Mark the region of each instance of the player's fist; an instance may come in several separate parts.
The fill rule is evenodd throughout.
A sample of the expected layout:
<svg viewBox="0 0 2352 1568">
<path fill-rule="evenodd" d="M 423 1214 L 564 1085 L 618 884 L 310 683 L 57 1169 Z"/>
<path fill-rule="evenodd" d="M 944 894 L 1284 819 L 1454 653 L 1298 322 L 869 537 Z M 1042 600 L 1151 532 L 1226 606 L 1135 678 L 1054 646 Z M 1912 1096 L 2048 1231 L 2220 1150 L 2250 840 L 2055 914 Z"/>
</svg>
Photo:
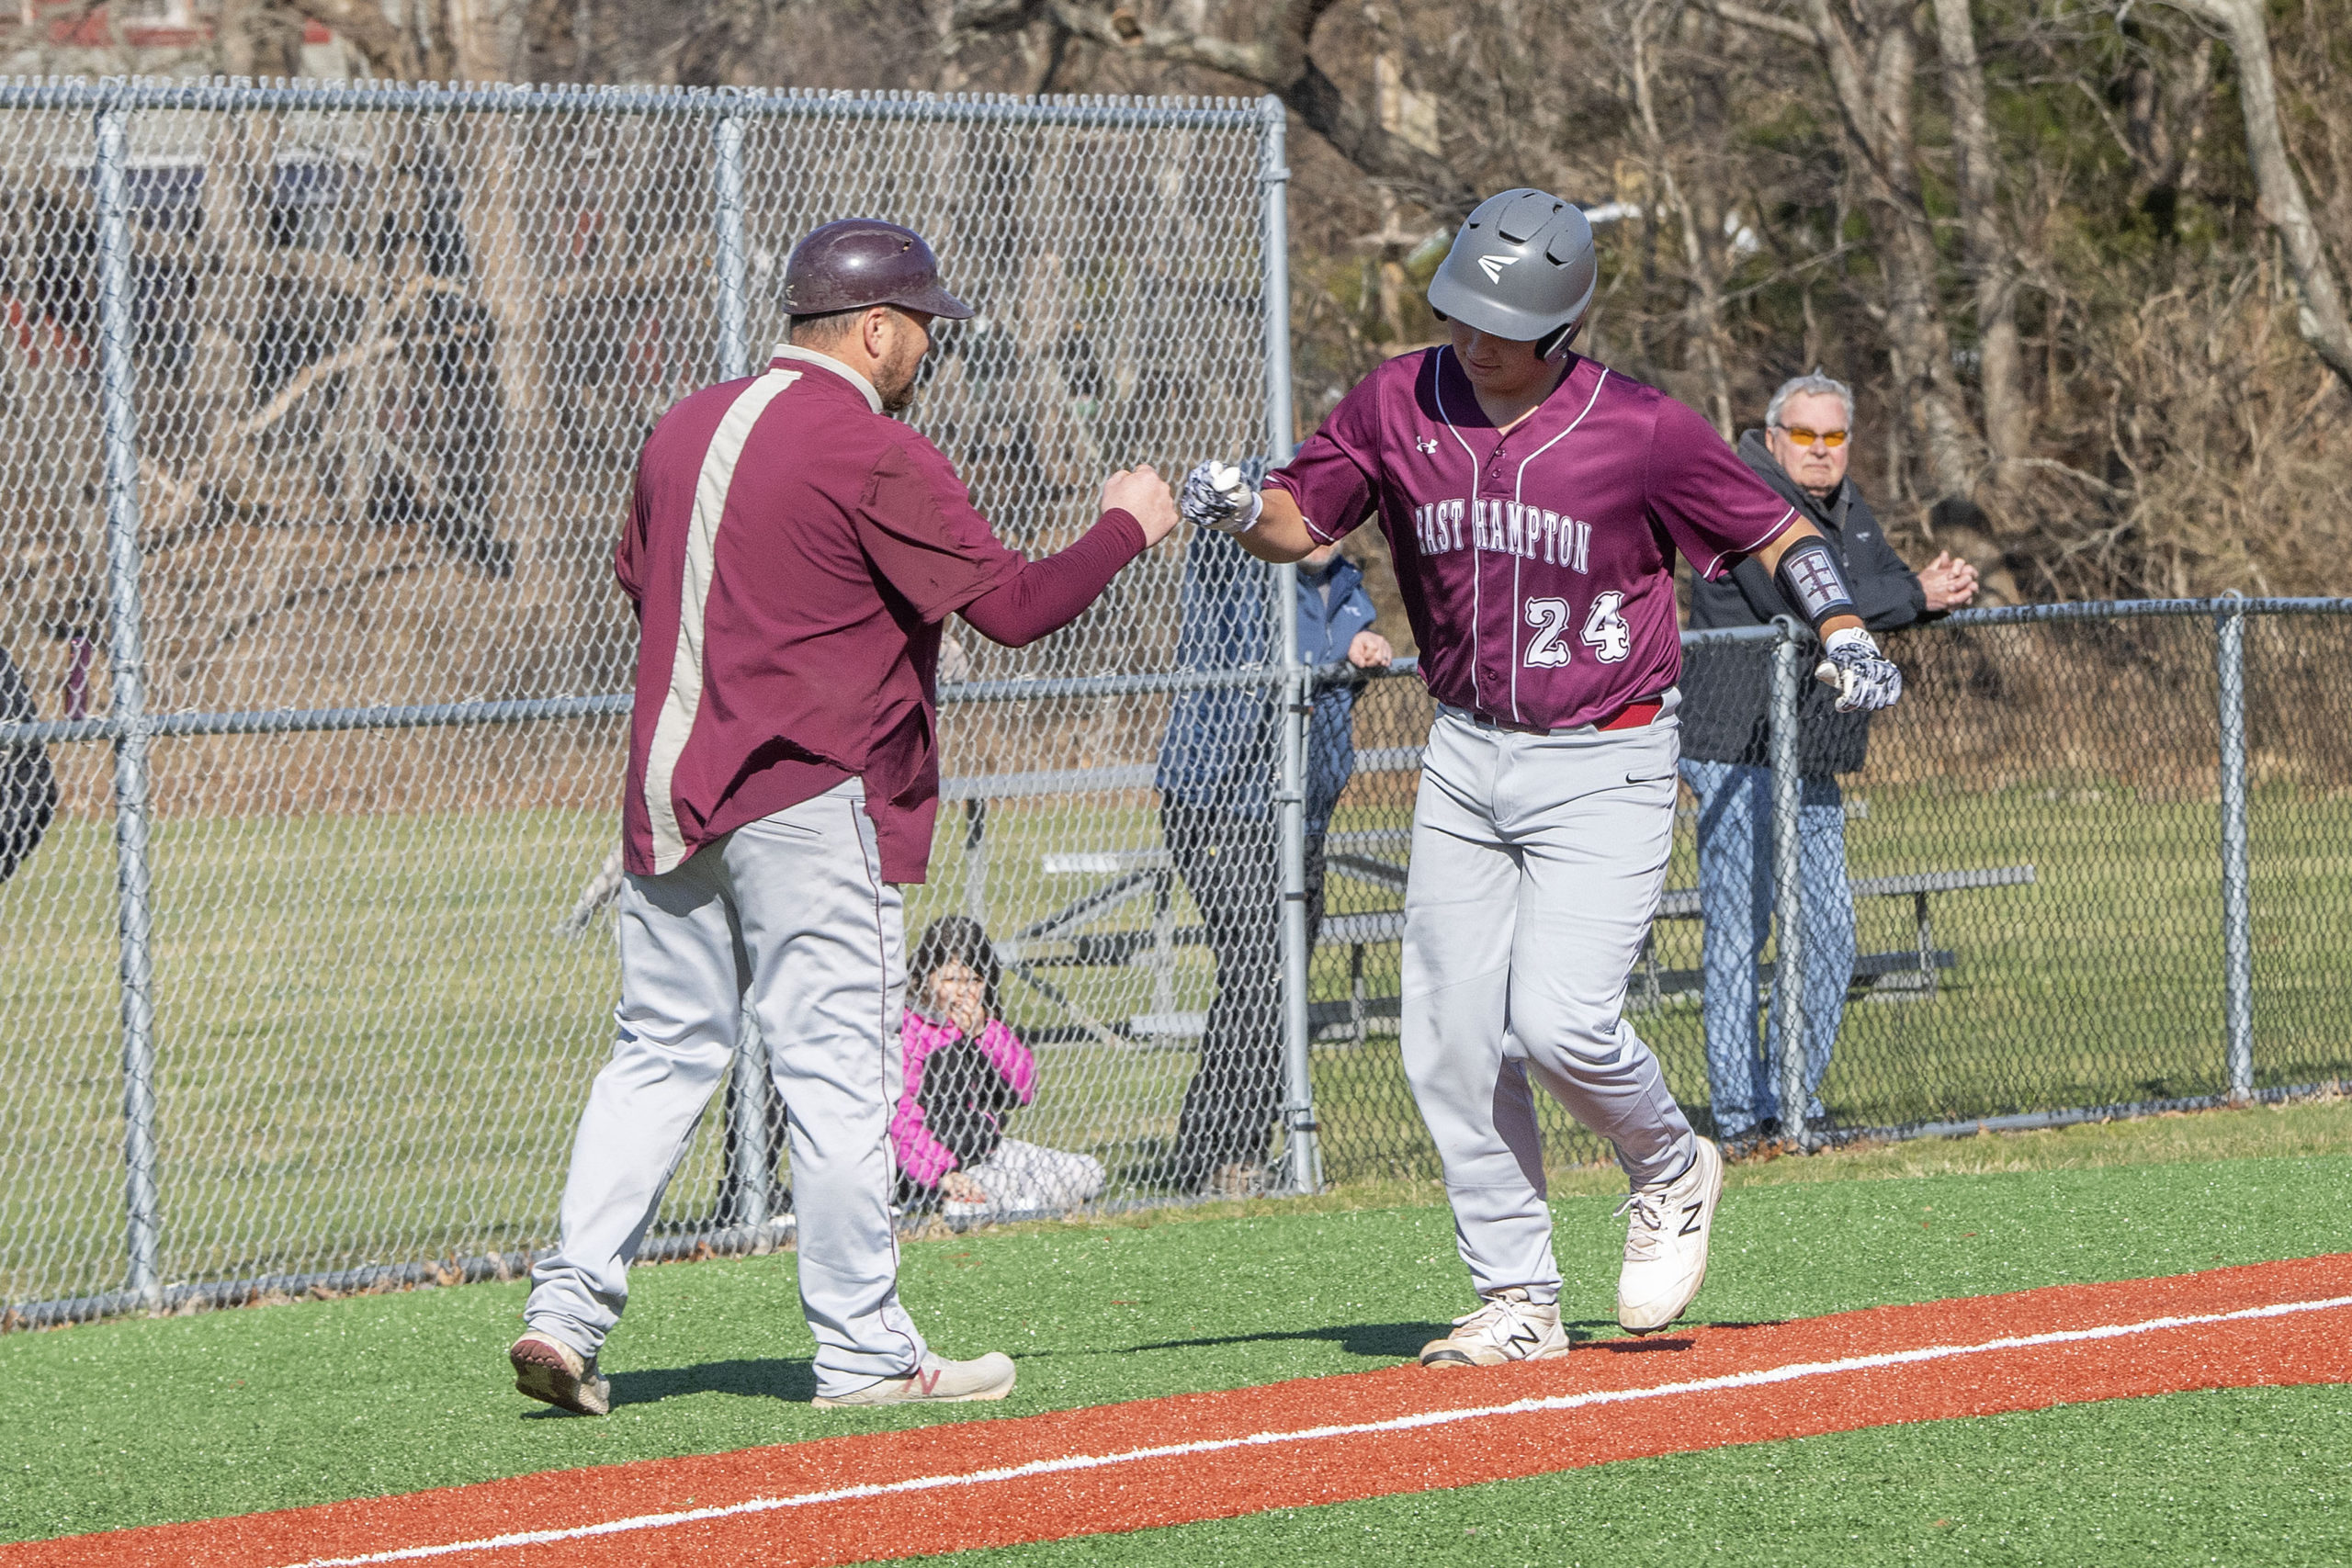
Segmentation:
<svg viewBox="0 0 2352 1568">
<path fill-rule="evenodd" d="M 1184 480 L 1180 506 L 1185 519 L 1196 525 L 1235 535 L 1245 531 L 1257 522 L 1262 506 L 1256 488 L 1246 472 L 1237 465 L 1213 460 L 1197 465 Z"/>
<path fill-rule="evenodd" d="M 1134 469 L 1115 471 L 1106 481 L 1101 496 L 1102 511 L 1125 510 L 1136 518 L 1144 532 L 1148 547 L 1156 545 L 1175 528 L 1179 515 L 1170 489 L 1149 465 L 1140 465 Z"/>
<path fill-rule="evenodd" d="M 1816 666 L 1815 678 L 1839 691 L 1835 705 L 1838 712 L 1874 711 L 1891 707 L 1902 694 L 1903 680 L 1899 667 L 1884 657 L 1866 629 L 1850 626 L 1830 633 L 1825 643 L 1826 658 Z"/>
</svg>

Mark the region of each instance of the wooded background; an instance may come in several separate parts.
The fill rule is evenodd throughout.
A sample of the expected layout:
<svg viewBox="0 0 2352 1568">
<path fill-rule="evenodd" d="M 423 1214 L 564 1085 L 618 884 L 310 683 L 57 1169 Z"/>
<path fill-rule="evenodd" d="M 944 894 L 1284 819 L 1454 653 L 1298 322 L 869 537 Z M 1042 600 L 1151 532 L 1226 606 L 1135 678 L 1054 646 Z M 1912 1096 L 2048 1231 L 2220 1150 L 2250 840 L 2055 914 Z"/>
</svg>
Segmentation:
<svg viewBox="0 0 2352 1568">
<path fill-rule="evenodd" d="M 1301 433 L 1373 364 L 1435 334 L 1420 292 L 1454 222 L 1485 192 L 1533 184 L 1596 209 L 1605 272 L 1582 349 L 1704 410 L 1728 435 L 1757 423 L 1773 384 L 1817 366 L 1860 389 L 1855 476 L 1907 552 L 1951 548 L 1979 564 L 1990 599 L 2340 592 L 2352 519 L 2352 340 L 2341 282 L 2352 243 L 2352 0 L 225 0 L 214 31 L 219 70 L 269 76 L 298 70 L 305 23 L 324 23 L 377 76 L 1069 93 L 1277 93 L 1292 108 L 1294 312 Z"/>
</svg>

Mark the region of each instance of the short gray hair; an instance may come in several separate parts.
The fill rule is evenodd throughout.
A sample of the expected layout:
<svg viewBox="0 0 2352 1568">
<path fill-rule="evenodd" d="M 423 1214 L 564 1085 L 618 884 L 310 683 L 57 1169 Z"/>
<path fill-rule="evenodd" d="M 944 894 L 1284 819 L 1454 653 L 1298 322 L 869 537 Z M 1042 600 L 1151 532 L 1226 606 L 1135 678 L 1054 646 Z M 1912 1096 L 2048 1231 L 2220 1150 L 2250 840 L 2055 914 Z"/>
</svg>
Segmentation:
<svg viewBox="0 0 2352 1568">
<path fill-rule="evenodd" d="M 1849 430 L 1854 420 L 1855 405 L 1852 390 L 1848 384 L 1827 376 L 1817 367 L 1813 373 L 1791 378 L 1781 385 L 1768 403 L 1765 419 L 1768 428 L 1781 428 L 1781 416 L 1787 400 L 1799 395 L 1833 395 L 1841 401 Z"/>
</svg>

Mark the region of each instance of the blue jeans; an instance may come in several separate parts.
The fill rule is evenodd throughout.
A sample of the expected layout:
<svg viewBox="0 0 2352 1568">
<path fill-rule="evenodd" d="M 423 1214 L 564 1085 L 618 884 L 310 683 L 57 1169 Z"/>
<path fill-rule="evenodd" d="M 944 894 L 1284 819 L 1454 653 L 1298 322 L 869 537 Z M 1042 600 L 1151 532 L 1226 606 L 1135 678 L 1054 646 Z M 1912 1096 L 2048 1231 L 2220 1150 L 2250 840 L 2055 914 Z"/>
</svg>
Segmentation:
<svg viewBox="0 0 2352 1568">
<path fill-rule="evenodd" d="M 1757 962 L 1771 927 L 1775 906 L 1770 773 L 1762 767 L 1685 759 L 1680 776 L 1698 800 L 1699 887 L 1702 919 L 1703 1022 L 1713 1110 L 1718 1136 L 1735 1136 L 1781 1114 L 1777 1083 L 1778 1017 L 1768 1021 L 1758 1051 Z M 1831 776 L 1803 779 L 1800 815 L 1800 882 L 1805 921 L 1804 948 L 1804 1066 L 1808 1120 L 1825 1113 L 1816 1094 L 1830 1060 L 1856 956 L 1855 908 L 1846 875 L 1843 794 Z"/>
</svg>

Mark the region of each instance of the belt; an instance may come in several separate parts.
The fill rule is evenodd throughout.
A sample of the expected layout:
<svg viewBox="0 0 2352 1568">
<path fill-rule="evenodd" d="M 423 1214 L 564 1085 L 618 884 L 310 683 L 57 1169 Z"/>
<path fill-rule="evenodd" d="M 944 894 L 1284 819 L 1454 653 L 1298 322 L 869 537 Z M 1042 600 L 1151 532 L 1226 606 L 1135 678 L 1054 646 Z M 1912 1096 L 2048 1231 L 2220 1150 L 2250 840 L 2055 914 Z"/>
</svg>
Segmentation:
<svg viewBox="0 0 2352 1568">
<path fill-rule="evenodd" d="M 1446 712 L 1487 729 L 1537 736 L 1571 735 L 1588 728 L 1605 732 L 1640 728 L 1652 724 L 1665 708 L 1662 700 L 1654 698 L 1633 701 L 1611 716 L 1588 726 L 1551 728 L 1517 724 L 1449 705 L 1442 705 Z"/>
</svg>

